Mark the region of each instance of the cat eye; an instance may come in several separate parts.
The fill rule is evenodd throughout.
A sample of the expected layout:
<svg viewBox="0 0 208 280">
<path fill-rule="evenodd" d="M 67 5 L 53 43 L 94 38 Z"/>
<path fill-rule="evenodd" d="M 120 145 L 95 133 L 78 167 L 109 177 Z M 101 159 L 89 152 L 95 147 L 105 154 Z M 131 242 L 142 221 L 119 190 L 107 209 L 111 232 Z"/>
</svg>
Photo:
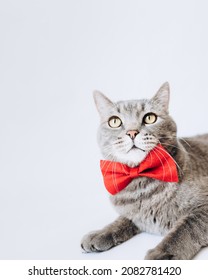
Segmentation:
<svg viewBox="0 0 208 280">
<path fill-rule="evenodd" d="M 120 118 L 116 116 L 112 116 L 108 121 L 108 125 L 112 128 L 117 128 L 121 126 L 122 122 Z"/>
<path fill-rule="evenodd" d="M 156 122 L 157 118 L 157 116 L 153 113 L 149 113 L 145 115 L 143 119 L 143 122 L 146 124 L 152 124 Z"/>
</svg>

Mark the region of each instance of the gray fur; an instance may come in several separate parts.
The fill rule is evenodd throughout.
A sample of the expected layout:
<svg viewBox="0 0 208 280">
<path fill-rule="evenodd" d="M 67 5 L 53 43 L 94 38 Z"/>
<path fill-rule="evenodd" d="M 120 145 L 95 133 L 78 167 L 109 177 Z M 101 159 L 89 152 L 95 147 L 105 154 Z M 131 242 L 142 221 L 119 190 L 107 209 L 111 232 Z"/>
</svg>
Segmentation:
<svg viewBox="0 0 208 280">
<path fill-rule="evenodd" d="M 129 239 L 136 234 L 142 231 L 166 235 L 160 244 L 148 252 L 145 259 L 192 259 L 197 252 L 203 247 L 208 245 L 208 134 L 187 138 L 176 138 L 177 129 L 175 123 L 168 113 L 169 91 L 169 86 L 166 82 L 151 100 L 145 100 L 124 101 L 113 103 L 101 93 L 97 92 L 94 93 L 95 102 L 101 117 L 101 123 L 98 134 L 98 140 L 103 156 L 109 160 L 121 162 L 130 166 L 137 166 L 158 143 L 162 144 L 173 158 L 177 164 L 179 176 L 179 183 L 168 183 L 148 178 L 138 178 L 133 180 L 127 187 L 117 194 L 110 197 L 112 203 L 119 214 L 119 218 L 113 223 L 101 230 L 96 232 L 90 233 L 83 238 L 81 247 L 87 252 L 104 251 Z M 144 115 L 150 112 L 154 113 L 159 117 L 154 124 L 146 125 L 142 122 Z M 118 128 L 111 128 L 108 124 L 108 119 L 112 116 L 118 116 L 122 121 L 123 125 Z M 139 149 L 131 149 L 133 140 L 126 134 L 128 130 L 138 130 L 139 133 L 134 140 L 134 145 Z"/>
</svg>

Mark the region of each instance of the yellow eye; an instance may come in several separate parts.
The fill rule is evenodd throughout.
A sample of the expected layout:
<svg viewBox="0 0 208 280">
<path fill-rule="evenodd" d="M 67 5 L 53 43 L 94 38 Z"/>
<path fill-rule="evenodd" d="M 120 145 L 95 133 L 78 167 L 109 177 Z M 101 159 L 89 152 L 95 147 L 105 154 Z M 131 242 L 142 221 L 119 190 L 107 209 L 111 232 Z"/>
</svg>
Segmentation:
<svg viewBox="0 0 208 280">
<path fill-rule="evenodd" d="M 156 122 L 157 118 L 157 116 L 153 113 L 149 113 L 145 115 L 143 119 L 143 122 L 146 124 L 152 124 Z"/>
<path fill-rule="evenodd" d="M 120 118 L 116 116 L 112 116 L 108 121 L 109 126 L 112 128 L 117 128 L 121 126 L 122 122 Z"/>
</svg>

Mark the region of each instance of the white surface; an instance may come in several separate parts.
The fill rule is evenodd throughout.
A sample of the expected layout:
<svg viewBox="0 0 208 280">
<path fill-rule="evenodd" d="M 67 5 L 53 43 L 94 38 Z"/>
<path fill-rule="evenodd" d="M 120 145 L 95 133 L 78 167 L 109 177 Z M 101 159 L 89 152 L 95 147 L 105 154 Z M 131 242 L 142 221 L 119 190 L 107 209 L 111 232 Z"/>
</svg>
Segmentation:
<svg viewBox="0 0 208 280">
<path fill-rule="evenodd" d="M 79 246 L 80 240 L 87 232 L 102 227 L 113 220 L 116 216 L 103 185 L 99 167 L 100 154 L 96 142 L 96 134 L 99 118 L 94 106 L 91 92 L 96 88 L 102 91 L 114 100 L 142 98 L 152 96 L 163 82 L 169 80 L 171 87 L 171 113 L 178 124 L 179 134 L 184 136 L 208 132 L 207 117 L 208 86 L 207 81 L 208 64 L 207 15 L 208 6 L 207 1 L 192 0 L 176 1 L 156 0 L 136 0 L 126 1 L 116 0 L 32 1 L 1 0 L 0 5 L 0 195 L 0 259 L 142 259 L 148 249 L 153 247 L 161 240 L 160 236 L 142 234 L 120 246 L 102 254 L 83 254 Z M 196 258 L 201 259 L 208 259 L 208 249 L 204 249 Z"/>
</svg>

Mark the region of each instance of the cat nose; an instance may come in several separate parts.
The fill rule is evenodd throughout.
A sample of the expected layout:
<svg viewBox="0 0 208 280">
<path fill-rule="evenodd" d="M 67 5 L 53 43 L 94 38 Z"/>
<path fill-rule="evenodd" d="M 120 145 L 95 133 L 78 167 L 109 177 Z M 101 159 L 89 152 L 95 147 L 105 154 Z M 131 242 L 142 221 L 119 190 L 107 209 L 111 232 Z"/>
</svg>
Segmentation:
<svg viewBox="0 0 208 280">
<path fill-rule="evenodd" d="M 132 140 L 136 138 L 135 137 L 137 136 L 138 133 L 139 135 L 139 131 L 137 130 L 131 130 L 127 131 L 126 135 L 128 135 Z"/>
</svg>

